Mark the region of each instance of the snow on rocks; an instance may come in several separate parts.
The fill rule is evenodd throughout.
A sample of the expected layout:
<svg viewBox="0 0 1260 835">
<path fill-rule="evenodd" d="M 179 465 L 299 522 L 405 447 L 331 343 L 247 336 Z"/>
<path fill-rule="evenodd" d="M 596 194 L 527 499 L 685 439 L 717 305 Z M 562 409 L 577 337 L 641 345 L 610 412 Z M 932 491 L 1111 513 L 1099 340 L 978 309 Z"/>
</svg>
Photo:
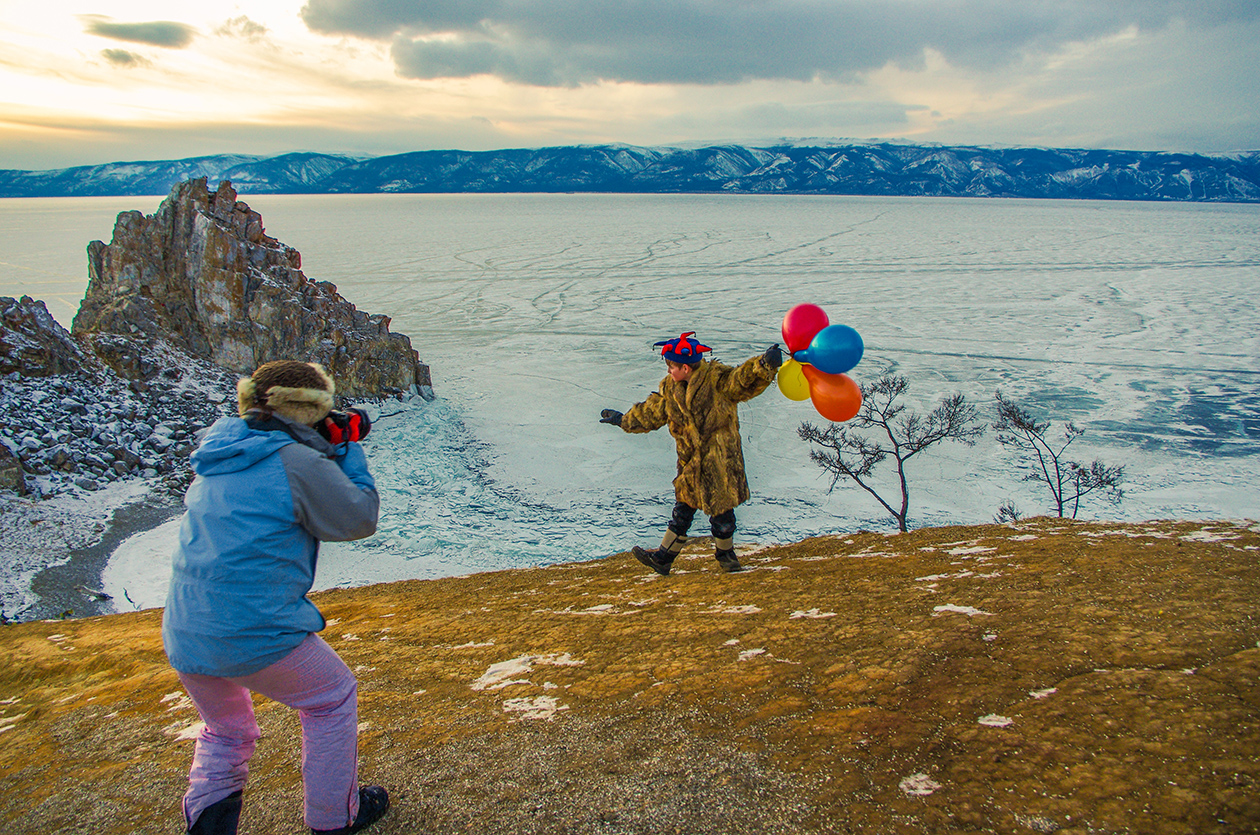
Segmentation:
<svg viewBox="0 0 1260 835">
<path fill-rule="evenodd" d="M 226 372 L 206 370 L 207 377 L 172 364 L 147 383 L 129 385 L 120 378 L 106 374 L 68 374 L 32 378 L 13 371 L 4 377 L 0 393 L 0 441 L 21 464 L 25 491 L 42 498 L 75 491 L 96 491 L 116 481 L 139 477 L 171 479 L 173 489 L 181 489 L 190 476 L 186 460 L 197 444 L 199 433 L 230 408 L 221 392 L 216 396 L 207 389 L 232 386 Z"/>
</svg>

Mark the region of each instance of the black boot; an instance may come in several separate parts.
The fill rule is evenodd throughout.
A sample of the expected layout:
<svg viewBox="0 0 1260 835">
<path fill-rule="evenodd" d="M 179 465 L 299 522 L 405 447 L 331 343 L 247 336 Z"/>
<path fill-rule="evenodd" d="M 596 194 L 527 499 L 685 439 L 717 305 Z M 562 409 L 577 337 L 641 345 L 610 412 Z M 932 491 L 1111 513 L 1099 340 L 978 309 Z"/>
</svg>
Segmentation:
<svg viewBox="0 0 1260 835">
<path fill-rule="evenodd" d="M 204 809 L 188 831 L 189 835 L 236 835 L 243 802 L 242 791 L 238 790 Z"/>
<path fill-rule="evenodd" d="M 738 572 L 744 570 L 738 559 L 735 551 L 731 549 L 729 550 L 716 550 L 715 557 L 723 571 L 728 572 Z"/>
<path fill-rule="evenodd" d="M 389 807 L 389 800 L 387 791 L 382 786 L 370 786 L 359 789 L 359 809 L 354 822 L 348 826 L 333 830 L 311 830 L 312 835 L 352 835 L 361 831 L 377 821 L 385 814 Z"/>
<path fill-rule="evenodd" d="M 663 576 L 667 576 L 674 561 L 688 540 L 685 535 L 676 533 L 672 528 L 667 528 L 660 547 L 653 552 L 635 545 L 631 550 L 634 556 L 642 563 Z"/>
<path fill-rule="evenodd" d="M 675 555 L 661 549 L 650 551 L 639 546 L 633 546 L 631 552 L 641 563 L 651 568 L 662 576 L 667 576 L 670 572 Z"/>
</svg>

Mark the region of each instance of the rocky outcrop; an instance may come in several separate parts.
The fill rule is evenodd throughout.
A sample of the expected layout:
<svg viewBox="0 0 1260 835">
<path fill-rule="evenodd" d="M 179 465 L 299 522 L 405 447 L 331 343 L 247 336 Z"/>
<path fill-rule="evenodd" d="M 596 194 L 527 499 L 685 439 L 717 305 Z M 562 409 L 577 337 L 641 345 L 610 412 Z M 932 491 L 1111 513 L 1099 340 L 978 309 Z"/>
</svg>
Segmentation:
<svg viewBox="0 0 1260 835">
<path fill-rule="evenodd" d="M 70 333 L 55 321 L 42 301 L 0 297 L 0 489 L 49 497 L 66 491 L 99 489 L 116 480 L 137 476 L 160 478 L 173 493 L 181 492 L 192 475 L 186 461 L 202 431 L 221 415 L 235 413 L 235 381 L 264 362 L 285 357 L 320 362 L 333 374 L 340 396 L 353 400 L 432 394 L 428 371 L 405 335 L 390 333 L 388 317 L 360 312 L 329 283 L 310 281 L 300 270 L 300 253 L 265 234 L 261 216 L 240 201 L 227 181 L 211 194 L 204 179 L 180 183 L 152 217 L 134 211 L 119 214 L 111 244 L 94 241 L 89 247 L 89 286 Z"/>
<path fill-rule="evenodd" d="M 247 374 L 260 364 L 277 358 L 321 362 L 331 372 L 340 394 L 350 398 L 375 398 L 430 390 L 429 372 L 405 335 L 389 332 L 390 317 L 365 313 L 343 298 L 332 283 L 312 281 L 302 272 L 300 253 L 266 234 L 261 216 L 240 200 L 228 181 L 212 193 L 203 178 L 177 184 L 152 216 L 127 211 L 118 216 L 111 244 L 95 241 L 89 245 L 89 285 L 71 331 L 120 374 L 133 379 L 148 379 L 158 368 L 145 359 L 154 340 L 170 341 L 171 346 L 239 374 Z"/>
<path fill-rule="evenodd" d="M 146 349 L 142 367 L 153 371 L 148 380 L 124 379 L 80 347 L 51 319 L 31 337 L 27 355 L 33 370 L 55 367 L 61 372 L 37 375 L 24 368 L 8 371 L 0 383 L 0 490 L 48 497 L 75 490 L 94 491 L 116 481 L 137 476 L 159 479 L 174 494 L 183 490 L 192 474 L 186 460 L 196 445 L 198 434 L 223 414 L 235 413 L 234 387 L 236 375 L 171 348 L 160 340 L 152 340 Z M 12 344 L 17 336 L 29 336 L 8 326 L 13 317 L 7 317 L 0 329 L 0 342 Z M 43 311 L 43 304 L 25 299 L 17 305 Z M 45 354 L 34 350 L 35 344 L 48 346 Z M 112 341 L 102 336 L 102 345 Z"/>
<path fill-rule="evenodd" d="M 83 371 L 87 361 L 80 347 L 50 314 L 44 302 L 24 296 L 19 300 L 8 297 L 0 297 L 0 375 L 18 372 L 26 376 L 41 377 Z"/>
</svg>

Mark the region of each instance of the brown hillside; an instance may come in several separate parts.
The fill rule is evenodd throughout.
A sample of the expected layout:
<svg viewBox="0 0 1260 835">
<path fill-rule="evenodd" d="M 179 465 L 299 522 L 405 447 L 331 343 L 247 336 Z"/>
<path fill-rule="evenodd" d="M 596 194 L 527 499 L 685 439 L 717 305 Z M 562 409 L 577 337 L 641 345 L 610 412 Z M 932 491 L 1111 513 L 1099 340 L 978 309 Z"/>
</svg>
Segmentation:
<svg viewBox="0 0 1260 835">
<path fill-rule="evenodd" d="M 313 596 L 330 622 L 324 634 L 360 677 L 361 776 L 391 789 L 395 807 L 371 833 L 1029 833 L 1260 833 L 1260 525 L 1245 523 L 1090 524 L 1038 518 L 1021 524 L 828 537 L 744 553 L 750 572 L 723 576 L 699 543 L 688 548 L 675 575 L 660 579 L 625 554 L 598 561 L 330 592 Z M 179 735 L 197 720 L 161 653 L 159 610 L 74 621 L 33 623 L 0 628 L 0 819 L 5 833 L 175 833 L 192 744 Z M 260 701 L 261 740 L 246 795 L 242 833 L 302 833 L 297 718 L 285 707 Z"/>
</svg>

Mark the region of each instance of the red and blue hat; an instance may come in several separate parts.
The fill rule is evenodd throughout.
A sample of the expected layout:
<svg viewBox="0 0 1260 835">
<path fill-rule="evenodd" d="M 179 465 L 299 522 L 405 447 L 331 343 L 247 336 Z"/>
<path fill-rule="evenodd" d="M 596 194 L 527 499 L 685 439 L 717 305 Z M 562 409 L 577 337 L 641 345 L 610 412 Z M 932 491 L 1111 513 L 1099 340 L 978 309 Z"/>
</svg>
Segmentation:
<svg viewBox="0 0 1260 835">
<path fill-rule="evenodd" d="M 702 359 L 701 353 L 713 350 L 709 347 L 702 345 L 698 340 L 694 339 L 695 332 L 685 332 L 676 338 L 654 343 L 654 347 L 661 347 L 661 355 L 666 359 L 677 363 L 689 365 L 698 364 Z"/>
</svg>

